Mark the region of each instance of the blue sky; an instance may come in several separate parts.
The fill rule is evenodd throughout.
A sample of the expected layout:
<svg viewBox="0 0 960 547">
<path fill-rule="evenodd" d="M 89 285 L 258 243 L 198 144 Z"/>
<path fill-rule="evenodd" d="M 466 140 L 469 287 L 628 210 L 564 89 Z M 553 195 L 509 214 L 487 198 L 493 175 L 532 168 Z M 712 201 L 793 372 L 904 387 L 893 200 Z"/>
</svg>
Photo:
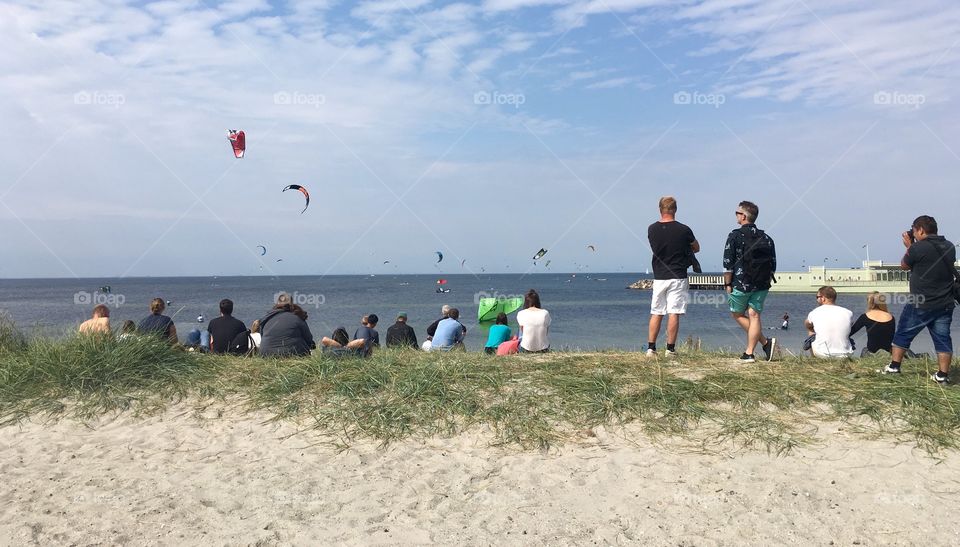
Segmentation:
<svg viewBox="0 0 960 547">
<path fill-rule="evenodd" d="M 899 259 L 899 233 L 919 214 L 934 214 L 947 238 L 960 237 L 956 216 L 960 139 L 954 95 L 960 81 L 960 5 L 950 1 L 835 2 L 807 0 L 490 0 L 482 2 L 374 1 L 81 2 L 0 2 L 0 218 L 8 259 L 0 264 L 0 277 L 310 274 L 434 272 L 433 251 L 445 252 L 444 273 L 528 271 L 535 250 L 547 247 L 553 271 L 643 271 L 650 263 L 645 227 L 656 218 L 656 200 L 667 193 L 679 198 L 680 216 L 701 240 L 704 267 L 716 270 L 737 201 L 750 198 L 761 206 L 760 225 L 776 238 L 783 269 L 824 262 L 858 266 L 869 243 L 872 258 Z M 249 150 L 243 161 L 232 158 L 225 132 L 231 128 L 246 130 Z M 294 183 L 309 187 L 313 203 L 304 215 L 299 197 L 280 189 Z M 262 260 L 256 248 L 261 243 L 271 250 Z"/>
</svg>

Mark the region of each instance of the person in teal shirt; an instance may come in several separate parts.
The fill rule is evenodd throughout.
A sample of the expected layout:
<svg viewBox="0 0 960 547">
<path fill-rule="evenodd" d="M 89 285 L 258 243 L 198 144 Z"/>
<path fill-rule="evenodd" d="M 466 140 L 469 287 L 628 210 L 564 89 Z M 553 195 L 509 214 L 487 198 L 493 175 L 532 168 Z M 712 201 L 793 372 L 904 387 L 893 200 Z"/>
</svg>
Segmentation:
<svg viewBox="0 0 960 547">
<path fill-rule="evenodd" d="M 496 316 L 495 324 L 490 327 L 489 332 L 488 339 L 485 345 L 484 350 L 486 354 L 496 354 L 497 349 L 500 344 L 511 339 L 511 330 L 508 326 L 508 320 L 506 314 L 502 312 Z"/>
</svg>

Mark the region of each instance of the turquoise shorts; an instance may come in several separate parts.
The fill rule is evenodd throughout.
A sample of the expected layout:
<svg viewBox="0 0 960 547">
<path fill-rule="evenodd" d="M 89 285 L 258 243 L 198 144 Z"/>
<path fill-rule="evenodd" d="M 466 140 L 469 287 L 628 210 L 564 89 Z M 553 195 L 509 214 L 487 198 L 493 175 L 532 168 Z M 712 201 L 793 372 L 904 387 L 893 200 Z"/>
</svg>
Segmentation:
<svg viewBox="0 0 960 547">
<path fill-rule="evenodd" d="M 747 293 L 734 289 L 728 296 L 729 309 L 733 313 L 745 313 L 748 307 L 754 309 L 757 313 L 762 313 L 764 302 L 768 294 L 768 290 L 755 291 Z"/>
</svg>

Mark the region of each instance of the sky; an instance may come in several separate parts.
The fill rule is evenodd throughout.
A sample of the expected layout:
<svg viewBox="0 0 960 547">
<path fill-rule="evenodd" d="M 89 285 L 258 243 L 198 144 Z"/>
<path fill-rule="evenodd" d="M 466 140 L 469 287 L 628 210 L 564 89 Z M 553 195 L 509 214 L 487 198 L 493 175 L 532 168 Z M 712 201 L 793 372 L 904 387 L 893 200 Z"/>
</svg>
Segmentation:
<svg viewBox="0 0 960 547">
<path fill-rule="evenodd" d="M 776 240 L 781 271 L 815 265 L 857 266 L 867 257 L 898 262 L 903 250 L 899 235 L 919 214 L 935 215 L 946 238 L 960 238 L 956 173 L 960 172 L 960 4 L 953 0 L 878 1 L 792 0 L 486 0 L 462 3 L 421 0 L 186 1 L 50 0 L 41 3 L 0 1 L 0 221 L 4 249 L 0 277 L 80 277 L 525 272 L 643 272 L 651 263 L 645 228 L 658 218 L 658 197 L 672 194 L 679 202 L 678 220 L 691 226 L 703 249 L 699 257 L 706 270 L 717 270 L 738 201 L 751 200 L 761 208 L 758 224 Z M 247 157 L 234 159 L 226 130 L 245 130 Z M 288 183 L 306 185 L 313 199 L 305 214 L 300 194 L 281 191 Z M 530 260 L 540 247 L 548 249 L 549 269 Z"/>
</svg>

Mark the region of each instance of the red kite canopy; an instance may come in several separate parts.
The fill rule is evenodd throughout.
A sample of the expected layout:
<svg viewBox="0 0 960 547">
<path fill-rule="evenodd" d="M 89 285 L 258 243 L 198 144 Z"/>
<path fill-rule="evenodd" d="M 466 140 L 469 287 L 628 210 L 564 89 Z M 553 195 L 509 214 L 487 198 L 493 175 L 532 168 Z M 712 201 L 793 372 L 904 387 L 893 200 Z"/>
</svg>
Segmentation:
<svg viewBox="0 0 960 547">
<path fill-rule="evenodd" d="M 245 133 L 241 130 L 229 130 L 228 137 L 235 155 L 237 159 L 243 158 L 245 153 Z"/>
</svg>

